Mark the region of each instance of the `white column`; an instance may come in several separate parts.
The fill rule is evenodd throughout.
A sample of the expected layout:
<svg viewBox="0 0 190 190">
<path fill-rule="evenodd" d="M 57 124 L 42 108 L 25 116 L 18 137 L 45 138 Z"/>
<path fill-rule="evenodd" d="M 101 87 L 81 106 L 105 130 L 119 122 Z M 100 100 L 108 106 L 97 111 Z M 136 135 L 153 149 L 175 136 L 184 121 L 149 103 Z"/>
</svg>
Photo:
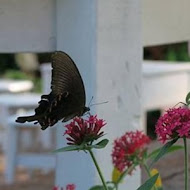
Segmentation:
<svg viewBox="0 0 190 190">
<path fill-rule="evenodd" d="M 34 0 L 30 1 L 20 0 L 12 0 L 8 1 L 4 0 L 0 0 L 0 23 L 1 27 L 0 34 L 0 53 L 31 52 L 47 52 L 55 50 L 56 43 L 55 32 L 55 0 Z"/>
<path fill-rule="evenodd" d="M 95 49 L 96 28 L 95 24 L 96 14 L 96 1 L 86 0 L 82 0 L 78 1 L 74 0 L 57 0 L 56 12 L 57 14 L 57 50 L 61 50 L 64 51 L 70 55 L 77 65 L 79 69 L 85 84 L 87 99 L 87 103 L 96 90 L 93 84 L 94 70 L 92 72 L 92 67 L 95 67 Z M 66 153 L 58 154 L 57 158 L 56 179 L 56 185 L 63 186 L 69 183 L 75 183 L 77 187 L 77 190 L 86 190 L 90 188 L 95 182 L 95 169 L 90 159 L 89 155 L 83 152 L 68 152 Z M 65 145 L 65 137 L 63 137 L 64 130 L 63 123 L 60 123 L 57 127 L 57 147 L 59 148 Z"/>
<path fill-rule="evenodd" d="M 106 137 L 110 139 L 110 143 L 106 149 L 97 151 L 96 155 L 107 180 L 110 180 L 112 168 L 111 157 L 111 152 L 113 140 L 121 135 L 128 130 L 140 129 L 141 93 L 141 68 L 142 56 L 141 33 L 141 6 L 139 0 L 96 0 L 98 1 L 82 0 L 78 1 L 74 0 L 57 0 L 57 50 L 65 51 L 71 56 L 78 66 L 84 81 L 87 95 L 87 105 L 92 95 L 95 96 L 94 102 L 110 101 L 108 104 L 96 106 L 96 112 L 100 118 L 104 118 L 108 125 L 105 127 Z M 56 185 L 64 185 L 68 183 L 75 183 L 78 190 L 84 190 L 95 184 L 100 183 L 97 173 L 88 154 L 81 152 L 58 154 L 57 158 L 56 181 Z M 124 183 L 120 188 L 135 190 L 140 184 L 140 171 L 138 171 Z M 58 147 L 65 145 L 63 134 L 64 130 L 62 123 L 57 129 Z"/>
<path fill-rule="evenodd" d="M 99 117 L 103 117 L 107 122 L 106 133 L 110 140 L 108 147 L 103 151 L 97 152 L 97 155 L 102 167 L 108 179 L 110 178 L 112 169 L 111 164 L 111 154 L 113 142 L 114 139 L 121 136 L 128 130 L 140 129 L 141 98 L 141 74 L 142 56 L 141 33 L 141 5 L 139 0 L 118 0 L 120 1 L 112 0 L 107 1 L 105 0 L 99 0 L 97 7 L 97 53 L 96 60 L 97 58 L 96 67 L 96 101 L 99 102 L 107 100 L 110 103 L 100 106 L 96 106 Z M 122 184 L 120 189 L 127 189 L 134 190 L 140 185 L 140 171 L 138 170 L 133 176 L 126 180 Z"/>
</svg>

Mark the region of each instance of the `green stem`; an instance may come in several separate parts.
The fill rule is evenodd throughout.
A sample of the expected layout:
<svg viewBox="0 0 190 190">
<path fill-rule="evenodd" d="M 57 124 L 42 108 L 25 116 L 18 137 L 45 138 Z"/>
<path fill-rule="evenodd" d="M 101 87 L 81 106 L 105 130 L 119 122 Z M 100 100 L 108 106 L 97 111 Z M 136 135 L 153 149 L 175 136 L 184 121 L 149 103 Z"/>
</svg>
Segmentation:
<svg viewBox="0 0 190 190">
<path fill-rule="evenodd" d="M 132 165 L 120 175 L 118 179 L 115 183 L 115 189 L 118 190 L 118 186 L 120 182 L 124 179 L 125 176 L 133 170 L 136 166 L 134 163 L 133 165 Z"/>
<path fill-rule="evenodd" d="M 185 137 L 183 138 L 184 142 L 184 146 L 185 160 L 184 159 L 185 162 L 184 164 L 185 168 L 185 172 L 184 170 L 185 174 L 185 190 L 188 190 L 188 157 L 187 142 Z"/>
<path fill-rule="evenodd" d="M 150 178 L 151 176 L 152 178 L 149 168 L 145 162 L 144 161 L 143 165 L 145 169 L 145 170 Z M 154 185 L 153 190 L 157 190 L 157 189 Z"/>
<path fill-rule="evenodd" d="M 92 151 L 90 149 L 89 152 L 95 165 L 101 180 L 105 190 L 109 190 L 108 189 L 103 176 L 98 164 L 96 160 Z"/>
<path fill-rule="evenodd" d="M 151 176 L 151 174 L 148 167 L 146 163 L 143 163 L 143 165 L 145 169 L 145 170 L 147 173 L 150 178 Z"/>
<path fill-rule="evenodd" d="M 117 187 L 119 183 L 123 180 L 125 176 L 133 170 L 136 166 L 134 163 L 133 165 L 132 165 L 126 170 L 121 174 L 116 183 Z"/>
</svg>

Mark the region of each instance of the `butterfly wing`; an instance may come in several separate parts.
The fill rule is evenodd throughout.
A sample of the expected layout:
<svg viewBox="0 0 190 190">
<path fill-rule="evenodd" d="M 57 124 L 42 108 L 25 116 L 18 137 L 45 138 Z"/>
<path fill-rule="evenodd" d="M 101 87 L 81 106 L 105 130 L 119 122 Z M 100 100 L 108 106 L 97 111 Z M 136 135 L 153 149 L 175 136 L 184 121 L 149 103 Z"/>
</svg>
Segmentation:
<svg viewBox="0 0 190 190">
<path fill-rule="evenodd" d="M 63 119 L 63 121 L 67 121 L 73 117 L 82 115 L 84 113 L 86 97 L 85 96 L 85 91 L 83 82 L 79 72 L 73 60 L 65 53 L 60 51 L 56 51 L 52 56 L 52 70 L 51 93 L 48 95 L 42 95 L 39 105 L 35 110 L 35 115 L 31 116 L 21 117 L 17 118 L 17 122 L 23 123 L 27 121 L 35 121 L 39 122 L 43 130 L 50 126 L 54 125 L 58 120 Z"/>
<path fill-rule="evenodd" d="M 66 53 L 60 51 L 56 51 L 52 56 L 52 79 L 51 84 L 52 94 L 56 96 L 57 96 L 66 92 L 67 92 L 72 95 L 74 99 L 73 102 L 75 102 L 73 106 L 77 105 L 81 106 L 85 106 L 86 97 L 85 99 L 85 91 L 83 82 L 80 74 L 79 71 L 74 62 Z"/>
</svg>

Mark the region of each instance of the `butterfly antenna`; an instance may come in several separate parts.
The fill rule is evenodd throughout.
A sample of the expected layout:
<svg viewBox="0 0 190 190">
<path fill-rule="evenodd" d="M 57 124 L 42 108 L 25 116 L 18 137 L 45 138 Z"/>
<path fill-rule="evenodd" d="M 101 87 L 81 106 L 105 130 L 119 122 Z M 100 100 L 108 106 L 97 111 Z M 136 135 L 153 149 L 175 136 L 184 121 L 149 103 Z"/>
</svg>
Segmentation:
<svg viewBox="0 0 190 190">
<path fill-rule="evenodd" d="M 172 107 L 175 107 L 180 104 L 185 105 L 183 106 L 187 106 L 188 105 L 182 102 L 178 102 L 175 106 Z"/>
<path fill-rule="evenodd" d="M 88 105 L 88 107 L 91 107 L 91 105 L 90 105 L 94 97 L 92 96 Z"/>
<path fill-rule="evenodd" d="M 108 103 L 108 101 L 103 102 L 94 104 L 91 104 L 90 107 L 94 106 L 95 105 L 99 105 Z"/>
</svg>

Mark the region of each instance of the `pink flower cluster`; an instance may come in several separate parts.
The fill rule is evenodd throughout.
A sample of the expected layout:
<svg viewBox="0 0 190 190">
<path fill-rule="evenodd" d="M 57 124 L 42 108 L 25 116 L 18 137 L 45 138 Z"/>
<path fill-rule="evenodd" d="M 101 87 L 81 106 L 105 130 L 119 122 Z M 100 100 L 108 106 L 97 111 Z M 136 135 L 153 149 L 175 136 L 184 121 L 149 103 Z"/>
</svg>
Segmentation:
<svg viewBox="0 0 190 190">
<path fill-rule="evenodd" d="M 86 143 L 91 142 L 98 139 L 99 138 L 103 135 L 103 132 L 100 132 L 101 128 L 105 125 L 104 120 L 100 119 L 98 119 L 96 115 L 94 116 L 91 115 L 88 119 L 89 120 L 85 120 L 79 117 L 75 117 L 71 123 L 65 126 L 67 128 L 64 134 L 64 135 L 66 134 L 70 136 L 66 138 L 68 141 L 67 145 L 79 145 L 83 143 Z"/>
<path fill-rule="evenodd" d="M 75 190 L 75 185 L 73 184 L 69 184 L 66 186 L 66 190 Z M 64 190 L 64 188 L 62 187 L 58 188 L 60 187 L 56 186 L 52 189 L 55 190 Z"/>
<path fill-rule="evenodd" d="M 158 136 L 159 140 L 165 143 L 165 141 L 173 139 L 177 137 L 185 137 L 190 138 L 190 110 L 186 107 L 180 107 L 178 108 L 174 108 L 167 110 L 165 114 L 159 118 L 158 122 L 157 120 L 156 128 L 155 130 Z"/>
<path fill-rule="evenodd" d="M 150 138 L 141 131 L 138 131 L 138 130 L 134 132 L 133 131 L 129 132 L 127 132 L 122 136 L 114 141 L 114 143 L 112 155 L 112 161 L 115 167 L 121 172 L 128 168 L 134 164 L 134 159 L 137 160 L 142 159 L 142 156 L 144 152 L 146 149 L 146 145 L 150 142 Z"/>
</svg>

